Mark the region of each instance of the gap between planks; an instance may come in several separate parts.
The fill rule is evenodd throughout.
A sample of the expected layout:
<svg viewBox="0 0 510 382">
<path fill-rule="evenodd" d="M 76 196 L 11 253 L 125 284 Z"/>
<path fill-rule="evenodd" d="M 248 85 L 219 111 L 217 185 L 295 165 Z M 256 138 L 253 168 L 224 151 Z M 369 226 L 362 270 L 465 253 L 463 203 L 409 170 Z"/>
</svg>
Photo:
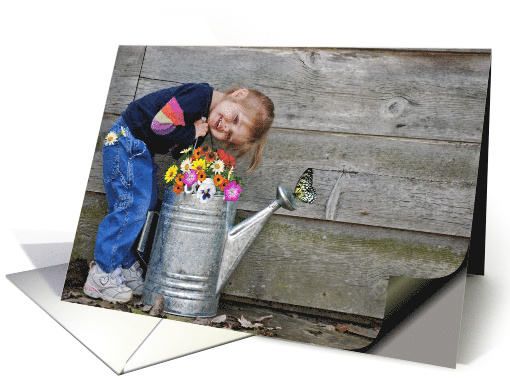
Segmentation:
<svg viewBox="0 0 510 382">
<path fill-rule="evenodd" d="M 481 142 L 469 141 L 465 141 L 449 140 L 441 139 L 419 138 L 405 137 L 389 135 L 368 134 L 358 133 L 341 132 L 331 131 L 318 130 L 306 129 L 299 129 L 283 127 L 273 126 L 270 128 L 287 132 L 308 132 L 324 134 L 331 134 L 339 136 L 347 136 L 370 137 L 388 139 L 393 139 L 416 142 L 439 143 L 455 144 L 459 144 L 469 146 L 480 146 Z"/>
<path fill-rule="evenodd" d="M 387 139 L 396 139 L 406 141 L 419 142 L 438 143 L 457 144 L 469 146 L 480 146 L 480 142 L 468 141 L 444 140 L 437 139 L 417 138 L 395 136 L 387 135 L 367 134 L 355 133 L 341 132 L 303 129 L 299 129 L 289 128 L 284 127 L 272 126 L 271 129 L 278 130 L 285 132 L 292 132 L 299 133 L 310 132 L 322 134 L 331 134 L 339 136 L 348 136 L 369 137 Z M 102 117 L 110 115 L 115 116 L 120 116 L 121 114 L 114 113 L 110 112 L 104 112 Z"/>
</svg>

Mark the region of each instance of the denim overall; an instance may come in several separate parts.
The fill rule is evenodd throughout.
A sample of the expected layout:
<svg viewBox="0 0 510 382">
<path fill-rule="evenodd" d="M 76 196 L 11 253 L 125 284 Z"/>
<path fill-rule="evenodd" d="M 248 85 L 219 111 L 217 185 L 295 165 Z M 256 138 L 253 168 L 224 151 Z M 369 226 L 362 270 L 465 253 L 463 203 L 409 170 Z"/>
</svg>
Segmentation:
<svg viewBox="0 0 510 382">
<path fill-rule="evenodd" d="M 133 137 L 122 117 L 120 117 L 109 131 L 115 133 L 119 139 L 109 145 L 103 143 L 103 181 L 108 203 L 108 214 L 99 225 L 95 249 L 95 261 L 104 272 L 109 273 L 120 267 L 126 269 L 131 267 L 137 259 L 135 251 L 135 242 L 144 224 L 147 212 L 155 208 L 157 200 L 157 166 L 144 142 Z"/>
</svg>

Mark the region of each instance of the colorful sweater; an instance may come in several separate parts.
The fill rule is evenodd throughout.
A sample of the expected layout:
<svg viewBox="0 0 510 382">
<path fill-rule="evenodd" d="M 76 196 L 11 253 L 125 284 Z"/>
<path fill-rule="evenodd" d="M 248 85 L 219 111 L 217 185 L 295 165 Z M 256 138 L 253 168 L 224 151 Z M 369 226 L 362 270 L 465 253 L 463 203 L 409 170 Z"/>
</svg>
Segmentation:
<svg viewBox="0 0 510 382">
<path fill-rule="evenodd" d="M 156 153 L 164 154 L 171 150 L 175 159 L 179 156 L 182 149 L 194 143 L 196 133 L 195 131 L 194 122 L 208 116 L 213 93 L 213 88 L 204 82 L 199 84 L 188 84 L 166 89 L 149 94 L 129 104 L 122 116 L 134 137 L 145 142 L 152 155 Z"/>
</svg>

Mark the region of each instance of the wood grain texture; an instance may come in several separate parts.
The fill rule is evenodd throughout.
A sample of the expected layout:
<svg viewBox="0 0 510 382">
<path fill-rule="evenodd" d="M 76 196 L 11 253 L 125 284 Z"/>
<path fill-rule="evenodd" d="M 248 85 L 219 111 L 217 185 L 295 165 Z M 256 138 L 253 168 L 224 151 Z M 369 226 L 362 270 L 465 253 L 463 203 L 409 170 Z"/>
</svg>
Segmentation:
<svg viewBox="0 0 510 382">
<path fill-rule="evenodd" d="M 476 142 L 480 143 L 491 54 L 446 52 L 292 48 L 270 49 L 223 47 L 147 47 L 137 98 L 156 90 L 171 86 L 176 83 L 207 82 L 220 91 L 237 86 L 251 87 L 265 92 L 276 104 L 275 127 L 389 136 Z"/>
<path fill-rule="evenodd" d="M 134 100 L 146 46 L 120 46 L 118 52 L 115 64 L 105 107 L 105 113 L 113 113 L 120 114 L 126 109 L 127 105 Z"/>
<path fill-rule="evenodd" d="M 433 278 L 445 276 L 456 270 L 463 261 L 468 240 L 444 236 L 438 237 L 396 230 L 383 230 L 376 228 L 279 216 L 275 216 L 263 230 L 238 267 L 224 293 L 284 303 L 299 305 L 383 318 L 388 277 L 406 275 L 419 278 Z M 242 218 L 250 215 L 242 210 L 238 215 Z"/>
<path fill-rule="evenodd" d="M 242 260 L 225 289 L 225 294 L 286 304 L 297 305 L 380 318 L 384 317 L 387 277 L 404 275 L 409 277 L 428 278 L 442 277 L 456 270 L 462 262 L 469 240 L 461 238 L 340 223 L 319 221 L 288 216 L 273 216 Z M 97 228 L 106 211 L 106 199 L 103 194 L 87 192 L 73 249 L 73 256 L 92 260 Z M 251 212 L 240 210 L 237 217 L 238 221 L 250 216 Z"/>
<path fill-rule="evenodd" d="M 472 144 L 361 136 L 275 129 L 272 133 L 265 150 L 262 165 L 253 175 L 244 177 L 245 189 L 239 201 L 239 208 L 249 211 L 258 211 L 272 202 L 277 184 L 281 183 L 292 190 L 303 171 L 309 167 L 314 168 L 314 184 L 317 191 L 317 200 L 309 206 L 298 202 L 299 207 L 294 213 L 281 209 L 276 213 L 301 217 L 420 231 L 469 237 L 471 229 L 479 154 L 479 145 Z M 103 192 L 101 158 L 102 138 L 118 116 L 105 114 L 87 187 L 88 191 Z M 174 161 L 168 156 L 158 156 L 160 196 L 164 187 L 164 173 Z M 240 175 L 247 166 L 244 161 L 239 166 Z"/>
</svg>

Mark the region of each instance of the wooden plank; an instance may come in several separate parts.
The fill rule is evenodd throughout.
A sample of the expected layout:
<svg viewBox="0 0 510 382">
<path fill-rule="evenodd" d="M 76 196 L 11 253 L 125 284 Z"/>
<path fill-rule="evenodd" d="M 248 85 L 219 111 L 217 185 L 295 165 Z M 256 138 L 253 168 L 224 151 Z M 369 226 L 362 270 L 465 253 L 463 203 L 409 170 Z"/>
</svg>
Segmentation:
<svg viewBox="0 0 510 382">
<path fill-rule="evenodd" d="M 145 52 L 145 46 L 120 46 L 118 52 L 115 64 L 105 107 L 105 113 L 110 113 L 121 114 L 126 108 L 128 104 L 134 100 L 136 90 L 138 82 L 143 59 Z"/>
<path fill-rule="evenodd" d="M 312 204 L 304 204 L 298 201 L 298 208 L 294 211 L 279 210 L 276 214 L 368 225 L 470 237 L 474 204 L 474 184 L 423 181 L 418 179 L 394 178 L 364 173 L 351 174 L 334 171 L 325 171 L 315 170 L 314 182 L 318 193 L 316 201 Z M 270 203 L 274 198 L 274 192 L 277 182 L 285 184 L 289 189 L 293 187 L 288 175 L 277 178 L 278 171 L 285 168 L 279 167 L 261 177 L 271 177 L 271 181 L 267 180 L 263 183 L 255 176 L 245 183 L 246 193 L 238 203 L 240 209 L 258 211 Z M 335 185 L 338 189 L 338 194 L 334 195 Z M 297 168 L 288 169 L 295 173 Z M 334 203 L 331 197 L 336 198 Z"/>
<path fill-rule="evenodd" d="M 272 317 L 266 326 L 279 329 L 269 332 L 276 338 L 278 338 L 340 349 L 352 350 L 361 349 L 368 346 L 377 336 L 381 326 L 370 327 L 355 325 L 351 323 L 317 317 L 313 317 L 282 311 L 273 310 L 266 307 L 255 306 L 221 300 L 217 315 L 226 314 L 227 316 L 239 318 L 242 316 L 246 319 L 252 322 L 260 318 L 271 315 Z M 343 325 L 347 332 L 341 332 L 333 329 L 338 325 Z M 183 319 L 169 314 L 167 317 L 181 321 Z M 265 332 L 247 331 L 257 335 Z M 194 319 L 186 319 L 186 322 L 193 322 Z M 358 335 L 351 334 L 356 332 Z"/>
<path fill-rule="evenodd" d="M 306 169 L 306 166 L 327 171 L 341 171 L 353 173 L 359 172 L 384 176 L 410 178 L 436 182 L 445 181 L 463 183 L 476 183 L 480 145 L 471 144 L 376 137 L 356 136 L 340 134 L 325 134 L 317 132 L 291 131 L 274 128 L 271 133 L 264 151 L 261 167 L 256 173 L 260 176 L 275 166 L 289 167 L 295 162 L 301 163 L 297 167 Z M 118 116 L 105 114 L 101 124 L 96 151 L 100 151 L 101 147 L 100 143 Z M 247 166 L 246 159 L 239 162 L 239 171 L 243 171 Z M 165 166 L 170 156 L 160 156 L 160 163 Z M 297 179 L 301 173 L 294 173 L 291 179 Z M 213 146 L 218 147 L 217 141 Z"/>
<path fill-rule="evenodd" d="M 292 212 L 281 209 L 275 212 L 279 215 L 286 215 L 367 225 L 470 237 L 474 200 L 474 186 L 444 182 L 431 182 L 412 179 L 395 179 L 367 174 L 343 174 L 339 172 L 316 171 L 315 187 L 326 192 L 319 192 L 317 200 L 309 206 L 298 201 L 298 209 Z M 247 211 L 256 212 L 268 205 L 274 198 L 277 181 L 258 184 L 256 177 L 247 182 L 243 196 L 238 203 L 239 208 Z M 98 159 L 93 166 L 94 172 L 98 176 L 89 178 L 89 191 L 103 192 L 100 175 L 101 167 Z M 328 192 L 334 185 L 335 178 L 340 181 L 338 199 L 330 205 L 331 211 L 329 217 L 327 210 L 330 201 Z M 162 179 L 167 168 L 161 165 L 157 177 Z M 292 188 L 287 176 L 279 179 L 290 189 Z M 165 186 L 160 185 L 160 199 Z M 271 174 L 277 174 L 277 169 Z"/>
<path fill-rule="evenodd" d="M 107 213 L 107 202 L 105 194 L 96 194 L 86 192 L 82 206 L 76 233 L 71 254 L 71 259 L 82 258 L 90 261 L 94 260 L 94 255 L 95 243 L 97 235 L 97 231 L 100 223 Z"/>
<path fill-rule="evenodd" d="M 283 216 L 274 216 L 263 230 L 236 271 L 225 289 L 225 293 L 283 303 L 299 305 L 383 318 L 388 276 L 404 276 L 426 278 L 442 277 L 455 271 L 463 261 L 469 240 L 445 236 L 429 235 L 410 232 L 300 219 Z M 243 218 L 249 214 L 242 211 L 238 214 Z"/>
<path fill-rule="evenodd" d="M 492 49 L 486 49 L 454 48 L 395 48 L 357 48 L 363 50 L 372 50 L 395 51 L 412 51 L 434 53 L 451 53 L 464 54 L 468 53 L 469 54 L 473 53 L 482 54 L 491 54 Z"/>
<path fill-rule="evenodd" d="M 479 145 L 458 143 L 333 134 L 275 129 L 270 137 L 261 167 L 252 176 L 245 176 L 245 190 L 239 200 L 239 208 L 249 211 L 257 211 L 268 205 L 273 199 L 277 183 L 282 183 L 292 189 L 302 172 L 309 166 L 315 169 L 314 183 L 318 194 L 315 202 L 311 205 L 300 204 L 300 208 L 291 213 L 282 209 L 276 213 L 288 215 L 360 224 L 470 237 L 476 185 L 479 150 Z M 88 191 L 103 192 L 101 156 L 102 138 L 118 116 L 105 114 L 87 188 Z M 160 191 L 162 195 L 164 173 L 173 161 L 169 156 L 156 156 L 159 167 Z M 246 167 L 246 163 L 239 163 L 239 175 Z"/>
<path fill-rule="evenodd" d="M 276 215 L 272 217 L 241 262 L 225 289 L 225 294 L 280 303 L 304 306 L 380 318 L 384 316 L 387 282 L 389 276 L 403 276 L 425 278 L 443 277 L 456 270 L 462 262 L 469 242 L 469 238 L 462 238 L 323 221 Z M 92 260 L 98 224 L 106 213 L 106 199 L 104 195 L 88 192 L 85 198 L 72 254 L 73 258 L 79 257 Z M 251 212 L 239 210 L 237 221 L 246 218 Z"/>
<path fill-rule="evenodd" d="M 300 48 L 277 48 L 197 47 L 147 47 L 137 98 L 154 91 L 180 83 L 195 82 L 208 82 L 214 87 L 222 91 L 234 86 L 245 86 L 261 90 L 273 99 L 276 106 L 275 126 L 285 128 L 446 140 L 480 142 L 482 129 L 490 59 L 490 55 L 476 52 L 470 53 L 413 51 Z"/>
<path fill-rule="evenodd" d="M 420 179 L 430 181 L 476 182 L 480 148 L 479 144 L 470 144 L 377 137 L 360 136 L 314 132 L 274 129 L 270 134 L 264 153 L 260 173 L 265 172 L 270 167 L 281 164 L 288 166 L 296 162 L 302 167 L 306 166 L 328 171 L 360 172 L 385 176 Z"/>
<path fill-rule="evenodd" d="M 119 115 L 113 114 L 104 114 L 101 123 L 95 147 L 94 155 L 88 180 L 87 184 L 86 191 L 90 191 L 104 193 L 104 188 L 102 180 L 102 148 L 104 143 L 104 139 L 108 132 L 115 122 L 119 117 Z"/>
<path fill-rule="evenodd" d="M 381 320 L 372 319 L 359 321 L 357 316 L 345 315 L 341 319 L 308 314 L 301 314 L 291 311 L 277 310 L 264 306 L 256 306 L 240 302 L 228 301 L 221 299 L 216 317 L 226 315 L 225 319 L 220 322 L 212 322 L 212 318 L 196 318 L 173 315 L 163 313 L 158 317 L 184 322 L 191 323 L 261 335 L 342 349 L 356 350 L 368 346 L 377 336 L 381 327 Z M 145 312 L 142 308 L 144 305 L 140 297 L 134 295 L 132 300 L 125 304 L 116 304 L 91 298 L 83 293 L 81 288 L 68 288 L 63 289 L 62 297 L 63 301 L 108 309 L 117 310 L 149 316 L 149 311 Z M 254 323 L 264 317 L 260 329 L 243 328 L 240 323 L 241 317 Z"/>
<path fill-rule="evenodd" d="M 272 191 L 279 182 L 292 189 L 302 172 L 309 167 L 315 169 L 314 182 L 318 197 L 312 205 L 304 206 L 294 212 L 277 211 L 281 214 L 339 221 L 470 237 L 479 157 L 479 145 L 470 144 L 375 137 L 338 135 L 309 132 L 274 130 L 270 136 L 260 169 L 245 179 L 245 192 L 239 200 L 239 208 L 256 212 L 271 202 L 274 196 Z"/>
</svg>

